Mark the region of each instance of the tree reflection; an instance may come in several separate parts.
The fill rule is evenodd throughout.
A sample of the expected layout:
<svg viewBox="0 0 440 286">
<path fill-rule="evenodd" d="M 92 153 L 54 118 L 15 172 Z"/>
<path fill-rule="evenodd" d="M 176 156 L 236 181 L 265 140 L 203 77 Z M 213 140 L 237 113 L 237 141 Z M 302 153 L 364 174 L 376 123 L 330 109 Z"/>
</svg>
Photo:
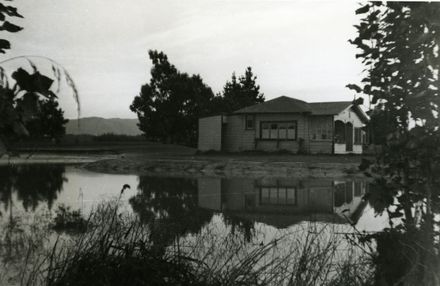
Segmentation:
<svg viewBox="0 0 440 286">
<path fill-rule="evenodd" d="M 35 210 L 41 202 L 46 202 L 49 209 L 51 209 L 54 202 L 57 198 L 59 192 L 61 192 L 63 185 L 67 180 L 64 176 L 65 171 L 65 167 L 61 165 L 19 165 L 17 166 L 11 166 L 1 167 L 0 172 L 0 201 L 3 203 L 5 211 L 10 210 L 12 206 L 13 198 L 13 193 L 17 193 L 17 200 L 21 202 L 23 207 L 26 211 L 30 210 L 35 211 Z"/>
<path fill-rule="evenodd" d="M 151 231 L 151 240 L 158 250 L 162 251 L 176 239 L 188 233 L 196 233 L 211 220 L 213 214 L 209 211 L 198 208 L 197 180 L 193 179 L 177 178 L 159 178 L 144 176 L 139 177 L 138 194 L 130 199 L 130 203 L 135 213 L 137 213 L 142 221 L 150 225 Z"/>
<path fill-rule="evenodd" d="M 375 285 L 440 285 L 440 280 L 438 273 L 440 263 L 439 222 L 433 218 L 439 214 L 439 193 L 440 187 L 437 182 L 430 195 L 426 195 L 426 190 L 414 188 L 407 189 L 382 178 L 378 178 L 371 186 L 366 198 L 377 214 L 388 213 L 390 227 L 383 231 L 365 236 L 363 240 L 370 242 L 374 240 L 377 246 L 373 262 L 376 266 Z"/>
</svg>

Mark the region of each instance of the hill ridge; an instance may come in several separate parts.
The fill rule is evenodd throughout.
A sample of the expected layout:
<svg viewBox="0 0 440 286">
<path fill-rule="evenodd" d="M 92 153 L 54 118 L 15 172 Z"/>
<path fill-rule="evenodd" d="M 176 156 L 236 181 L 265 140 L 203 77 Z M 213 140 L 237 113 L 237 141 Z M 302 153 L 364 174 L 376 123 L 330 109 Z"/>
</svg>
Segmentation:
<svg viewBox="0 0 440 286">
<path fill-rule="evenodd" d="M 142 134 L 137 125 L 139 119 L 119 118 L 107 118 L 91 116 L 92 117 L 83 117 L 79 119 L 70 119 L 66 126 L 66 134 L 78 135 L 82 134 L 98 136 L 104 134 L 111 133 L 119 135 L 129 135 L 133 136 Z"/>
</svg>

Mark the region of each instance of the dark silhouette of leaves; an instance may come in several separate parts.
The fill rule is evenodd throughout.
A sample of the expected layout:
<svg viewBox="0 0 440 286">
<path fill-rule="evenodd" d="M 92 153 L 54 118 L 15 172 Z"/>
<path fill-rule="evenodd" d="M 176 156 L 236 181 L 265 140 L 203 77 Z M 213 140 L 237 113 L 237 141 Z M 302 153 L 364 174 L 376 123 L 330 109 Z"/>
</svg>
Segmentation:
<svg viewBox="0 0 440 286">
<path fill-rule="evenodd" d="M 0 39 L 0 53 L 5 53 L 6 51 L 4 50 L 10 49 L 10 42 L 4 39 Z"/>
<path fill-rule="evenodd" d="M 17 32 L 23 29 L 23 28 L 11 23 L 7 21 L 4 21 L 2 25 L 0 27 L 0 31 L 7 31 L 13 33 Z"/>
<path fill-rule="evenodd" d="M 53 80 L 48 77 L 41 74 L 37 71 L 30 75 L 26 70 L 20 68 L 12 74 L 12 78 L 14 79 L 21 90 L 26 91 L 32 93 L 38 93 L 43 95 L 47 97 L 47 98 L 56 97 L 54 93 L 50 90 Z"/>
<path fill-rule="evenodd" d="M 357 85 L 353 84 L 349 84 L 345 86 L 348 88 L 354 90 L 358 93 L 362 92 L 362 88 L 361 88 Z"/>
<path fill-rule="evenodd" d="M 368 12 L 370 8 L 369 5 L 364 5 L 366 6 L 362 6 L 362 7 L 357 9 L 355 12 L 357 14 L 363 14 Z"/>
</svg>

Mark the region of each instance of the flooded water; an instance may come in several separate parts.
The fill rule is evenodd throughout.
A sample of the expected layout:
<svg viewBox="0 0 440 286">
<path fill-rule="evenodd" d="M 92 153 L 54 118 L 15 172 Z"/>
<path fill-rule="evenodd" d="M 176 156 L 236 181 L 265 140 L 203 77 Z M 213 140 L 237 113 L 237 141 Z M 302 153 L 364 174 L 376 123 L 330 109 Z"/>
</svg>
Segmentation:
<svg viewBox="0 0 440 286">
<path fill-rule="evenodd" d="M 363 273 L 371 273 L 371 264 L 358 262 L 366 256 L 362 245 L 353 243 L 347 238 L 354 233 L 366 239 L 371 235 L 376 235 L 375 249 L 370 249 L 369 255 L 376 255 L 378 274 L 397 279 L 406 269 L 399 266 L 404 260 L 406 265 L 412 265 L 414 259 L 406 257 L 410 244 L 414 242 L 420 247 L 416 256 L 431 258 L 433 251 L 425 246 L 438 246 L 438 236 L 435 232 L 406 227 L 403 218 L 392 212 L 396 199 L 367 181 L 359 178 L 330 179 L 266 178 L 259 179 L 206 177 L 186 178 L 106 174 L 90 172 L 72 165 L 18 165 L 0 167 L 0 263 L 0 271 L 0 284 L 7 279 L 11 285 L 18 285 L 29 241 L 40 249 L 49 249 L 59 234 L 53 231 L 48 235 L 47 223 L 53 221 L 60 206 L 78 210 L 86 218 L 101 202 L 119 202 L 121 214 L 125 212 L 148 230 L 148 243 L 156 253 L 165 254 L 178 252 L 196 261 L 202 261 L 209 273 L 231 273 L 251 260 L 252 269 L 259 268 L 259 278 L 269 275 L 283 277 L 283 273 L 298 272 L 298 269 L 290 269 L 306 262 L 306 276 L 314 272 L 322 281 L 339 274 L 338 263 L 366 267 Z M 436 267 L 437 263 L 424 259 L 423 266 Z M 434 237 L 434 243 L 428 244 L 426 237 Z M 72 238 L 75 234 L 63 233 L 63 237 Z M 271 266 L 271 272 L 267 274 L 266 262 Z M 126 184 L 131 187 L 121 192 L 121 188 Z M 13 277 L 3 278 L 4 272 Z M 389 221 L 388 214 L 394 217 Z M 30 235 L 23 239 L 26 232 Z M 412 211 L 417 214 L 415 206 Z M 280 285 L 276 282 L 270 285 Z"/>
<path fill-rule="evenodd" d="M 173 223 L 184 225 L 195 232 L 210 221 L 220 217 L 224 224 L 246 225 L 249 229 L 257 225 L 269 232 L 275 230 L 288 229 L 300 223 L 309 221 L 335 225 L 354 225 L 359 230 L 376 231 L 386 227 L 388 219 L 383 216 L 375 216 L 371 207 L 362 199 L 368 188 L 368 183 L 361 179 L 315 179 L 276 178 L 258 179 L 234 178 L 230 179 L 218 178 L 183 178 L 151 177 L 131 175 L 114 175 L 90 172 L 73 166 L 55 165 L 19 165 L 14 167 L 0 166 L 0 210 L 3 220 L 16 216 L 35 213 L 43 210 L 54 211 L 62 204 L 87 215 L 97 203 L 119 197 L 122 186 L 126 183 L 132 187 L 121 195 L 124 208 L 135 213 L 144 219 L 154 216 Z"/>
</svg>

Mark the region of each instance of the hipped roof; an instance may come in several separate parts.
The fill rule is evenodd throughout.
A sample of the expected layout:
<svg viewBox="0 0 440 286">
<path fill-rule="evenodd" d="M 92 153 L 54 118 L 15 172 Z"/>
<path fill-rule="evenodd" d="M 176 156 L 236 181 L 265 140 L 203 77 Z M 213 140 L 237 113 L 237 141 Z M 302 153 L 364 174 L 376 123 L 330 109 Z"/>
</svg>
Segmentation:
<svg viewBox="0 0 440 286">
<path fill-rule="evenodd" d="M 289 97 L 285 96 L 281 96 L 274 99 L 266 101 L 267 102 L 257 104 L 240 109 L 234 112 L 234 114 L 257 113 L 310 113 L 313 115 L 334 115 L 338 114 L 345 109 L 351 105 L 352 105 L 352 101 L 332 102 L 322 102 L 308 103 L 304 101 Z"/>
</svg>

